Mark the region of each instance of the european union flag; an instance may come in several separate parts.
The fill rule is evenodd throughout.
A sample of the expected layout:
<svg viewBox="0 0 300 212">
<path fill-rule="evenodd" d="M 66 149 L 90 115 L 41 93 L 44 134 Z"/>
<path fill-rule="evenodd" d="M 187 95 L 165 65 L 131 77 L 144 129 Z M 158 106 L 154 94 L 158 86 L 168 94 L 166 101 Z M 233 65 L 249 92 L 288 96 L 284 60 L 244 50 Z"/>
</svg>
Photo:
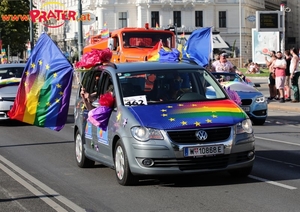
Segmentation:
<svg viewBox="0 0 300 212">
<path fill-rule="evenodd" d="M 60 50 L 47 34 L 43 33 L 40 37 L 28 60 L 20 83 L 14 104 L 8 115 L 11 119 L 15 119 L 27 123 L 37 126 L 49 128 L 58 131 L 62 129 L 65 124 L 67 119 L 72 86 L 73 72 L 73 67 Z"/>
<path fill-rule="evenodd" d="M 182 51 L 182 57 L 185 59 L 190 59 L 196 62 L 198 65 L 203 66 L 207 66 L 209 63 L 210 58 L 212 51 L 212 38 L 211 27 L 205 27 L 207 28 L 203 28 L 193 31 L 191 35 L 187 41 Z"/>
</svg>

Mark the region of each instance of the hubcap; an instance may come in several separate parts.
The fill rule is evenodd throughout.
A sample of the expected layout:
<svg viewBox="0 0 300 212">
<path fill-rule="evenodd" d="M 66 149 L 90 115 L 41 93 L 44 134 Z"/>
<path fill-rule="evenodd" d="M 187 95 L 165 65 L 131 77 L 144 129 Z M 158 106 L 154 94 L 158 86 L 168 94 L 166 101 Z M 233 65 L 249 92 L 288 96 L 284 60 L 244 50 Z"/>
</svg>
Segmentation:
<svg viewBox="0 0 300 212">
<path fill-rule="evenodd" d="M 76 139 L 75 143 L 76 142 L 75 146 L 76 145 L 75 149 L 76 153 L 76 158 L 79 163 L 82 161 L 82 140 L 80 134 L 77 134 Z"/>
<path fill-rule="evenodd" d="M 116 150 L 115 161 L 116 171 L 117 177 L 121 180 L 123 179 L 124 175 L 124 155 L 123 150 L 121 146 L 118 146 Z"/>
</svg>

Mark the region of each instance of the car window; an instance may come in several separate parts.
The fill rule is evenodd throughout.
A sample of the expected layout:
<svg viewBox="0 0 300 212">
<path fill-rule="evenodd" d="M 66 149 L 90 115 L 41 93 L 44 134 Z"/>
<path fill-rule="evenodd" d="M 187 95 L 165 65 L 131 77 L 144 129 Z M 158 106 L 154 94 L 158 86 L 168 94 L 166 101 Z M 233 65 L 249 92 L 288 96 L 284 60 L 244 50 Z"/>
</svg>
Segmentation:
<svg viewBox="0 0 300 212">
<path fill-rule="evenodd" d="M 17 78 L 21 78 L 24 70 L 24 67 L 8 67 L 6 68 L 0 68 L 0 79 Z"/>
<path fill-rule="evenodd" d="M 208 99 L 212 99 L 227 98 L 223 91 L 213 77 L 204 69 L 199 69 L 183 70 L 177 69 L 179 70 L 160 70 L 141 72 L 131 72 L 119 74 L 118 77 L 120 88 L 121 99 L 123 99 L 124 105 L 130 106 L 131 105 L 137 105 L 156 104 L 170 102 L 195 101 L 202 101 Z"/>
</svg>

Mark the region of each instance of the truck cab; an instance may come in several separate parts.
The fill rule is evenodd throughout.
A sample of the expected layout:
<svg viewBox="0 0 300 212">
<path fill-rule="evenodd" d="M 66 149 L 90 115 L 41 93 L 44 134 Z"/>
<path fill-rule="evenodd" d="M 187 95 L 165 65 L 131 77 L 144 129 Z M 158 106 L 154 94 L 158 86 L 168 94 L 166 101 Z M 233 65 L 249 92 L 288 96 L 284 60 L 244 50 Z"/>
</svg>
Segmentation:
<svg viewBox="0 0 300 212">
<path fill-rule="evenodd" d="M 93 49 L 101 49 L 110 48 L 113 54 L 111 61 L 115 63 L 126 62 L 147 61 L 150 53 L 155 50 L 155 46 L 158 42 L 162 42 L 163 47 L 174 48 L 176 47 L 175 35 L 172 31 L 166 30 L 160 30 L 150 29 L 146 24 L 145 28 L 128 27 L 119 29 L 111 32 L 108 38 L 102 38 L 101 35 L 92 36 L 90 44 L 83 48 L 83 53 L 89 52 Z"/>
</svg>

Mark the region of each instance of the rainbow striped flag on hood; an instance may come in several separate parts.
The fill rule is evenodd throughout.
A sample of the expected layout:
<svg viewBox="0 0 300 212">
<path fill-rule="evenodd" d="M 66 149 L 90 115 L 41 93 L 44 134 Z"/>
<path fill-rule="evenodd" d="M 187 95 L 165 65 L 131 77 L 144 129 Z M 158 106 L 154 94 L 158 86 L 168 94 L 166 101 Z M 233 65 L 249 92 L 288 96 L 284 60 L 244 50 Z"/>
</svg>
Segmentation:
<svg viewBox="0 0 300 212">
<path fill-rule="evenodd" d="M 40 37 L 29 58 L 24 71 L 18 90 L 17 95 L 12 108 L 8 114 L 11 119 L 15 119 L 27 123 L 37 126 L 49 128 L 58 131 L 64 127 L 67 119 L 72 85 L 73 71 L 73 67 L 47 34 L 43 33 Z"/>
</svg>

